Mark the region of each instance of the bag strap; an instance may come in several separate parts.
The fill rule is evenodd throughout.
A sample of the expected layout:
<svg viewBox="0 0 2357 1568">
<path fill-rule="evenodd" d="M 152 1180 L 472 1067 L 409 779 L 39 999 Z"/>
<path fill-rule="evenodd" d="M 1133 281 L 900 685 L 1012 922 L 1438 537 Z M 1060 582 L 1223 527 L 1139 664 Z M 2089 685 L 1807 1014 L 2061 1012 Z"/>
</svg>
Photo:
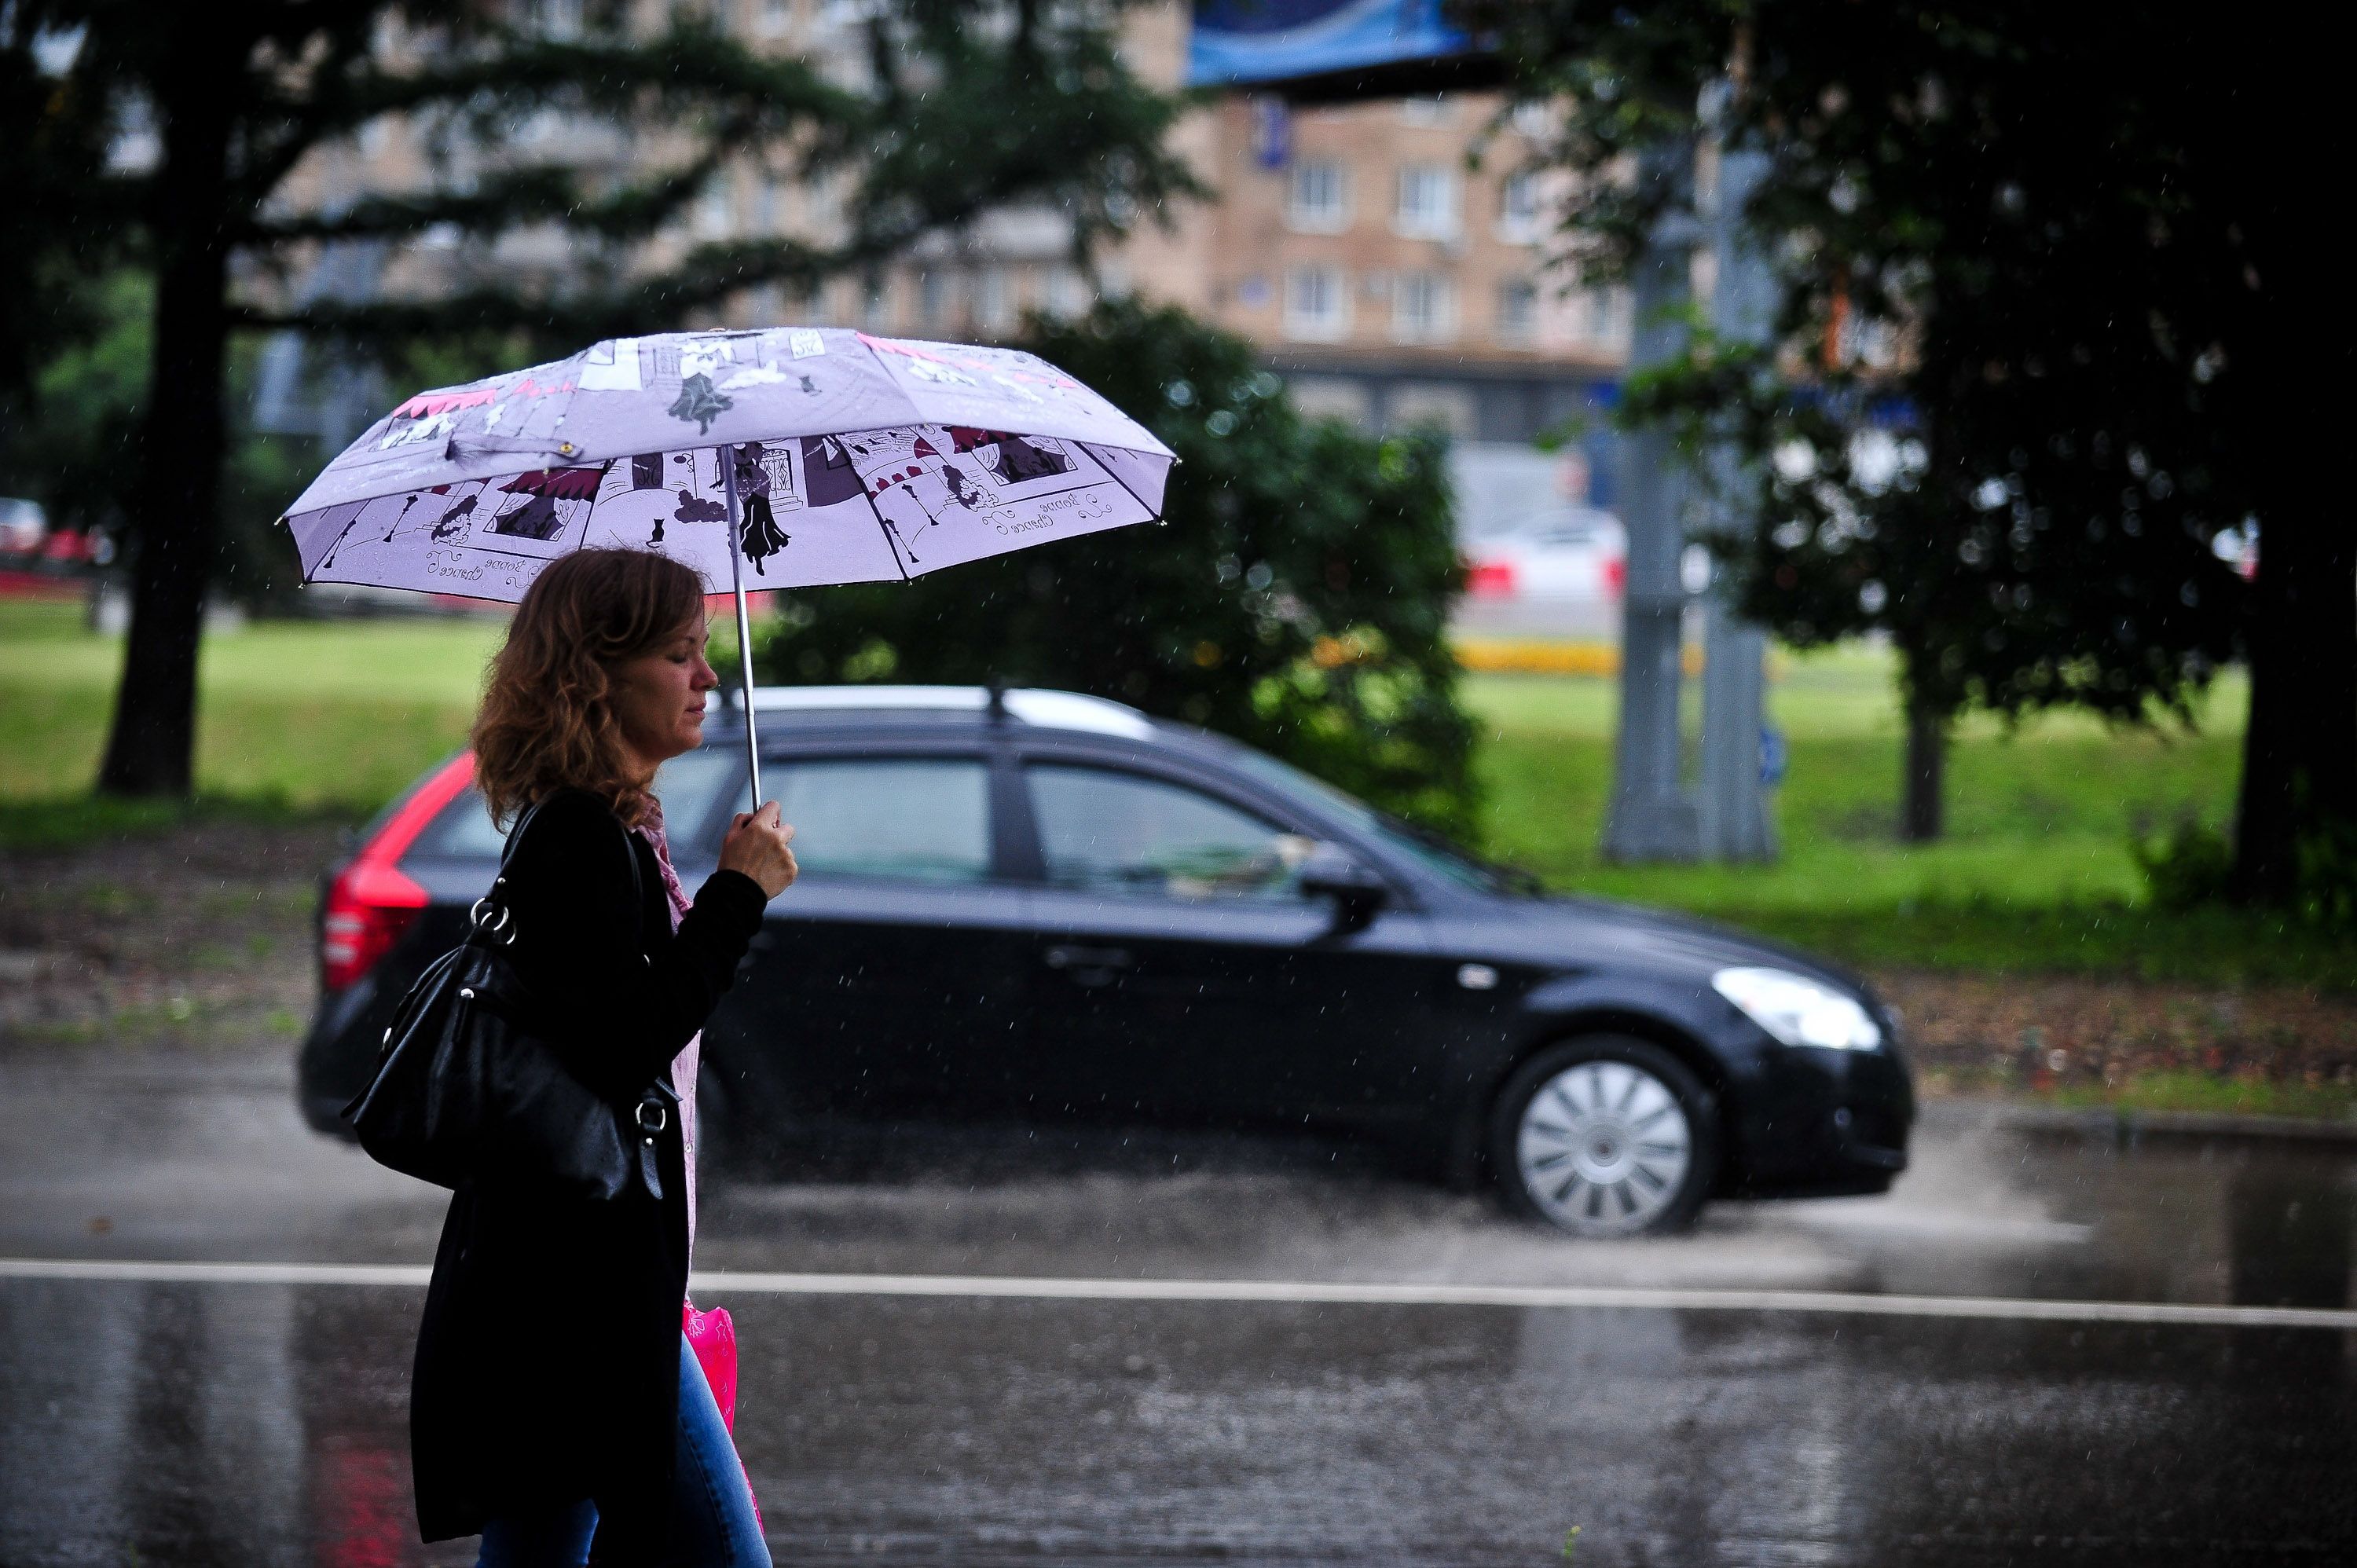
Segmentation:
<svg viewBox="0 0 2357 1568">
<path fill-rule="evenodd" d="M 502 896 L 509 866 L 547 797 L 525 808 L 507 834 L 492 886 L 469 912 L 473 931 L 505 946 L 514 941 L 513 916 Z M 644 883 L 633 831 L 617 821 L 630 879 L 631 908 L 640 926 L 638 947 L 644 954 Z"/>
<path fill-rule="evenodd" d="M 631 907 L 640 925 L 638 946 L 643 957 L 646 950 L 644 919 L 644 901 L 643 875 L 638 856 L 638 834 L 630 828 L 620 824 L 617 819 L 623 841 L 626 861 L 630 870 L 631 891 Z"/>
</svg>

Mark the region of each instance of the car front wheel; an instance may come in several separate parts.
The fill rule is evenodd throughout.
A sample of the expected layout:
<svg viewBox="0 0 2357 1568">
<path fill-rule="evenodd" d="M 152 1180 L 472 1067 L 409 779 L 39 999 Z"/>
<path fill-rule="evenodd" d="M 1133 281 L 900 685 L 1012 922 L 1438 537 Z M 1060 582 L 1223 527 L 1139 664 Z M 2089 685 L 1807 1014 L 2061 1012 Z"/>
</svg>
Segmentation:
<svg viewBox="0 0 2357 1568">
<path fill-rule="evenodd" d="M 1510 1208 L 1580 1237 L 1627 1237 L 1674 1231 L 1691 1223 L 1710 1190 L 1718 1155 L 1717 1115 L 1714 1097 L 1679 1059 L 1655 1045 L 1631 1037 L 1597 1036 L 1566 1042 L 1542 1050 L 1511 1077 L 1496 1101 L 1489 1134 L 1489 1154 Z"/>
</svg>

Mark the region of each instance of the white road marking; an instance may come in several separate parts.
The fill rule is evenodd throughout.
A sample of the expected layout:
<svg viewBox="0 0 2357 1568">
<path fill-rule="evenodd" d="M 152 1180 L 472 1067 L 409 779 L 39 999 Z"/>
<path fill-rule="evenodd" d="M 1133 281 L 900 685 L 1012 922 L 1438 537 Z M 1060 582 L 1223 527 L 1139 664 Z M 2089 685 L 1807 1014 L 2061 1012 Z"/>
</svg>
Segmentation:
<svg viewBox="0 0 2357 1568">
<path fill-rule="evenodd" d="M 2318 1328 L 2357 1331 L 2357 1310 L 2187 1304 L 1885 1294 L 1788 1290 L 1496 1285 L 1415 1283 L 1021 1277 L 1017 1276 L 813 1273 L 699 1271 L 691 1281 L 694 1293 L 716 1305 L 731 1294 L 860 1295 L 907 1297 L 1731 1311 L 1979 1320 Z M 431 1272 L 421 1265 L 0 1259 L 0 1279 L 270 1285 L 329 1285 L 423 1288 Z"/>
</svg>

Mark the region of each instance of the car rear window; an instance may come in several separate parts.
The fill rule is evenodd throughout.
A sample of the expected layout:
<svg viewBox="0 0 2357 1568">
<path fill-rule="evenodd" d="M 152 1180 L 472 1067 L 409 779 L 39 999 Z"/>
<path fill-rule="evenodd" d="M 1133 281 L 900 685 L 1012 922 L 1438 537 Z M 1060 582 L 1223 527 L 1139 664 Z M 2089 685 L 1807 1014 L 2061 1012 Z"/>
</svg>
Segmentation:
<svg viewBox="0 0 2357 1568">
<path fill-rule="evenodd" d="M 801 870 L 807 875 L 877 877 L 931 882 L 979 882 L 990 875 L 990 827 L 987 766 L 979 758 L 764 759 L 763 782 L 796 832 L 792 846 Z"/>
<path fill-rule="evenodd" d="M 744 767 L 740 754 L 724 747 L 711 747 L 685 754 L 663 763 L 656 775 L 655 794 L 662 803 L 666 822 L 681 852 L 709 836 L 703 832 L 721 798 L 733 784 L 740 788 Z M 423 830 L 408 853 L 416 855 L 496 859 L 503 848 L 505 834 L 491 820 L 480 791 L 469 785 Z"/>
</svg>

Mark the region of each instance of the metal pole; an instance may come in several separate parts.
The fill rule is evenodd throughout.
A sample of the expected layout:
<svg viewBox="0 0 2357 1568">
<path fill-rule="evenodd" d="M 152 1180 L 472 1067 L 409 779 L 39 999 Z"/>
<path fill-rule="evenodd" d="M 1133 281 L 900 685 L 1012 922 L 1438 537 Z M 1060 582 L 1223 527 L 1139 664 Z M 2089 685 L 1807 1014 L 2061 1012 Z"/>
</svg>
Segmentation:
<svg viewBox="0 0 2357 1568">
<path fill-rule="evenodd" d="M 717 448 L 723 473 L 730 527 L 732 586 L 738 644 L 747 766 L 750 793 L 748 810 L 758 810 L 762 800 L 756 727 L 748 611 L 741 573 L 743 556 L 741 508 L 736 475 L 737 446 L 731 443 Z"/>
<path fill-rule="evenodd" d="M 1737 618 L 1723 572 L 1717 571 L 1706 617 L 1700 804 L 1702 851 L 1708 859 L 1757 863 L 1775 859 L 1774 830 L 1762 768 L 1767 637 L 1760 628 Z M 1768 157 L 1760 152 L 1720 148 L 1709 236 L 1717 260 L 1713 322 L 1723 340 L 1761 346 L 1771 340 L 1777 283 L 1767 258 L 1744 224 L 1747 205 L 1767 172 Z M 1723 527 L 1747 529 L 1754 522 L 1743 501 L 1755 478 L 1738 459 L 1731 435 L 1721 435 L 1710 459 Z"/>
<path fill-rule="evenodd" d="M 1615 782 L 1602 844 L 1606 859 L 1624 863 L 1693 861 L 1700 849 L 1696 807 L 1682 781 L 1680 710 L 1684 618 L 1689 596 L 1682 584 L 1681 556 L 1685 543 L 1678 459 L 1667 433 L 1654 427 L 1624 435 L 1621 518 L 1629 534 L 1622 615 L 1621 705 L 1616 739 Z M 1666 188 L 1670 209 L 1649 239 L 1631 278 L 1634 318 L 1628 371 L 1633 374 L 1673 361 L 1686 349 L 1683 312 L 1687 302 L 1695 224 L 1684 209 L 1691 198 L 1693 145 L 1678 138 L 1648 147 L 1639 156 L 1639 178 Z"/>
</svg>

